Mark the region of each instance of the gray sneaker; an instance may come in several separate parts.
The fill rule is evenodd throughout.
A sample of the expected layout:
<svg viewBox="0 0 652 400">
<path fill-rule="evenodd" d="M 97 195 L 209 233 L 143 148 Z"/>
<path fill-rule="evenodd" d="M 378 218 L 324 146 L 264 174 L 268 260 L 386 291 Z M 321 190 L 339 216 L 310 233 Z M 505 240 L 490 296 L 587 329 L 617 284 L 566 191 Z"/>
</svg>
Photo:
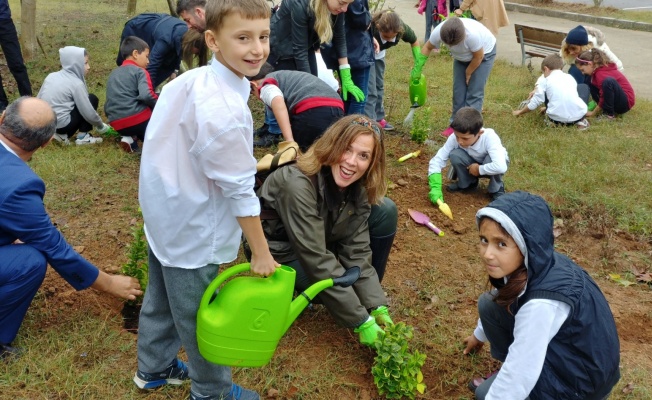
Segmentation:
<svg viewBox="0 0 652 400">
<path fill-rule="evenodd" d="M 98 144 L 102 143 L 103 139 L 99 137 L 94 137 L 88 133 L 80 133 L 75 141 L 76 145 Z"/>
<path fill-rule="evenodd" d="M 196 393 L 191 390 L 189 400 L 260 400 L 260 396 L 256 392 L 243 388 L 237 384 L 233 383 L 230 391 L 227 395 L 223 396 L 204 396 Z"/>
</svg>

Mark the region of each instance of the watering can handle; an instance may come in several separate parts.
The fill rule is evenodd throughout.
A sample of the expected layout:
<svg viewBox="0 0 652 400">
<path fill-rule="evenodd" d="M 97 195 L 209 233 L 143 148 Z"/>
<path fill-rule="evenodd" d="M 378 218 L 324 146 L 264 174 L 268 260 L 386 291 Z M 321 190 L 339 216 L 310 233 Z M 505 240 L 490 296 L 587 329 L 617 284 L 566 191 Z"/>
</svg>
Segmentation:
<svg viewBox="0 0 652 400">
<path fill-rule="evenodd" d="M 361 271 L 359 267 L 355 266 L 346 270 L 344 274 L 337 278 L 333 278 L 333 286 L 348 287 L 354 284 L 360 276 Z"/>
<path fill-rule="evenodd" d="M 227 280 L 233 276 L 241 273 L 250 270 L 250 263 L 242 263 L 229 268 L 225 270 L 214 279 L 210 284 L 204 293 L 201 300 L 200 307 L 207 307 L 213 295 L 219 286 Z"/>
</svg>

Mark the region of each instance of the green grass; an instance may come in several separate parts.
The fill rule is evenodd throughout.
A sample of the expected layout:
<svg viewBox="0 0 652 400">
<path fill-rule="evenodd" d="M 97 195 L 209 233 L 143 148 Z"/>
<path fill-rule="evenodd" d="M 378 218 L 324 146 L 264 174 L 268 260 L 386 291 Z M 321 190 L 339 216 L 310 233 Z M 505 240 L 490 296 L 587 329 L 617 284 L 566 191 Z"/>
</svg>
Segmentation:
<svg viewBox="0 0 652 400">
<path fill-rule="evenodd" d="M 652 130 L 648 117 L 652 112 L 652 103 L 638 98 L 636 107 L 616 123 L 595 123 L 586 131 L 546 127 L 541 116 L 531 113 L 517 119 L 510 113 L 530 92 L 537 77 L 526 69 L 498 61 L 491 74 L 484 106 L 485 126 L 497 130 L 510 154 L 511 164 L 505 178 L 508 191 L 520 189 L 542 194 L 551 204 L 556 214 L 573 221 L 577 229 L 600 232 L 619 229 L 648 242 L 652 236 L 652 202 L 649 185 L 652 180 Z M 188 385 L 144 394 L 135 389 L 130 379 L 136 367 L 136 342 L 134 336 L 119 329 L 121 317 L 113 310 L 92 306 L 93 313 L 52 306 L 45 291 L 39 292 L 15 343 L 28 351 L 18 363 L 0 364 L 0 398 L 33 399 L 182 398 L 189 393 Z M 69 241 L 75 245 L 91 241 L 106 244 L 104 253 L 83 255 L 108 272 L 125 262 L 133 218 L 139 218 L 137 196 L 138 159 L 124 154 L 117 146 L 107 142 L 99 146 L 77 147 L 49 146 L 37 153 L 30 165 L 47 183 L 46 207 Z M 411 320 L 416 330 L 414 347 L 427 355 L 425 376 L 437 377 L 438 387 L 429 386 L 427 393 L 450 393 L 472 374 L 486 373 L 491 363 L 487 354 L 462 359 L 460 339 L 474 319 L 473 301 L 482 290 L 481 278 L 464 276 L 465 268 L 442 271 L 433 260 L 423 267 L 423 278 L 407 286 L 386 286 L 396 320 Z M 300 315 L 300 326 L 289 330 L 270 364 L 260 369 L 234 369 L 234 381 L 257 389 L 263 394 L 272 388 L 301 399 L 332 399 L 331 393 L 343 394 L 345 398 L 372 398 L 377 394 L 364 392 L 353 377 L 358 376 L 360 365 L 372 366 L 373 353 L 363 350 L 352 340 L 338 340 L 352 334 L 349 330 L 337 327 L 322 307 Z M 59 69 L 57 48 L 67 45 L 86 46 L 91 56 L 91 70 L 87 80 L 90 91 L 97 94 L 103 105 L 106 78 L 114 67 L 120 32 L 126 19 L 126 1 L 41 0 L 38 4 L 38 34 L 46 53 L 27 63 L 35 91 L 48 73 Z M 437 133 L 446 127 L 451 107 L 451 59 L 445 56 L 432 56 L 424 69 L 428 86 L 432 146 L 419 157 L 431 157 L 444 140 Z M 400 124 L 410 107 L 407 96 L 411 55 L 407 46 L 400 45 L 387 53 L 386 96 L 387 119 L 398 128 L 398 134 L 410 135 Z M 623 363 L 623 378 L 617 388 L 633 381 L 638 388 L 630 395 L 613 393 L 617 399 L 651 399 L 650 365 L 634 360 Z M 639 252 L 624 253 L 609 243 L 601 251 L 605 259 L 624 269 L 632 262 L 649 265 L 650 259 Z M 423 177 L 423 187 L 414 187 L 415 195 L 426 195 L 425 171 L 407 164 L 390 163 L 390 177 L 409 176 Z M 414 150 L 414 144 L 395 135 L 386 136 L 392 145 L 387 155 L 393 159 Z M 164 0 L 139 0 L 137 11 L 168 12 Z M 321 358 L 315 360 L 305 350 L 317 347 L 321 341 L 339 344 L 320 352 Z M 412 244 L 410 251 L 435 257 L 426 241 Z M 263 118 L 259 101 L 250 102 L 259 125 Z M 10 0 L 15 20 L 19 20 L 19 0 Z M 475 264 L 473 257 L 456 261 L 461 265 Z M 615 270 L 606 262 L 602 275 Z M 80 301 L 71 289 L 70 301 Z M 99 304 L 107 297 L 96 297 Z"/>
</svg>

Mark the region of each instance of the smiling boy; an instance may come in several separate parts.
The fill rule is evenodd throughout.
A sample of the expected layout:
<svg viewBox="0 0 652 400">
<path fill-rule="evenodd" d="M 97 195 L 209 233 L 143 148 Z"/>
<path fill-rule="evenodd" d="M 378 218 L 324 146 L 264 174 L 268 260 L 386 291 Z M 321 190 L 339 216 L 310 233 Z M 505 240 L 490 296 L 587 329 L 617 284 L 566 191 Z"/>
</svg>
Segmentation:
<svg viewBox="0 0 652 400">
<path fill-rule="evenodd" d="M 199 353 L 196 336 L 196 316 L 202 295 L 218 272 L 219 264 L 231 262 L 237 257 L 241 234 L 245 236 L 252 250 L 251 271 L 266 276 L 272 274 L 278 265 L 271 255 L 260 224 L 260 203 L 253 190 L 256 160 L 253 156 L 253 120 L 247 104 L 249 84 L 244 75 L 256 75 L 269 54 L 269 24 L 270 8 L 264 0 L 209 0 L 206 5 L 206 44 L 215 55 L 211 65 L 191 70 L 164 86 L 147 129 L 141 163 L 139 195 L 149 247 L 149 280 L 139 321 L 138 368 L 134 381 L 140 389 L 149 389 L 168 384 L 179 384 L 191 378 L 190 399 L 259 399 L 258 394 L 232 383 L 230 368 L 208 362 Z M 176 357 L 182 345 L 188 357 L 188 366 Z"/>
<path fill-rule="evenodd" d="M 457 111 L 451 124 L 455 134 L 449 137 L 444 145 L 430 161 L 428 174 L 430 190 L 429 197 L 433 204 L 437 205 L 437 200 L 443 201 L 441 170 L 445 167 L 450 158 L 452 173 L 449 172 L 449 179 L 457 175 L 457 181 L 448 185 L 447 190 L 453 192 L 458 191 L 467 192 L 474 191 L 477 187 L 479 177 L 489 177 L 488 193 L 494 200 L 505 193 L 503 178 L 509 164 L 508 154 L 496 132 L 492 129 L 483 127 L 483 119 L 480 112 L 471 107 L 464 107 Z"/>
</svg>

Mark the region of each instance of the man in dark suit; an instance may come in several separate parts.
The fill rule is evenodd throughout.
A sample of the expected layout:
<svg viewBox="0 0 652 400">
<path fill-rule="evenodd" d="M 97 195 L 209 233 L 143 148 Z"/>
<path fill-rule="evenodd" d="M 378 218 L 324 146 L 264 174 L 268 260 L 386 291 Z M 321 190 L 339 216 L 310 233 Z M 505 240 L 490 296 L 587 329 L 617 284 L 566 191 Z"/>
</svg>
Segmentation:
<svg viewBox="0 0 652 400">
<path fill-rule="evenodd" d="M 0 180 L 0 360 L 20 352 L 10 344 L 16 336 L 28 308 L 45 276 L 47 264 L 51 265 L 58 274 L 78 291 L 90 287 L 126 299 L 133 300 L 142 293 L 138 281 L 134 278 L 118 275 L 108 275 L 86 260 L 71 247 L 52 223 L 44 207 L 45 184 L 26 164 L 37 150 L 50 142 L 55 131 L 56 117 L 48 103 L 38 98 L 22 97 L 8 106 L 0 118 L 0 169 L 4 177 Z"/>
</svg>

